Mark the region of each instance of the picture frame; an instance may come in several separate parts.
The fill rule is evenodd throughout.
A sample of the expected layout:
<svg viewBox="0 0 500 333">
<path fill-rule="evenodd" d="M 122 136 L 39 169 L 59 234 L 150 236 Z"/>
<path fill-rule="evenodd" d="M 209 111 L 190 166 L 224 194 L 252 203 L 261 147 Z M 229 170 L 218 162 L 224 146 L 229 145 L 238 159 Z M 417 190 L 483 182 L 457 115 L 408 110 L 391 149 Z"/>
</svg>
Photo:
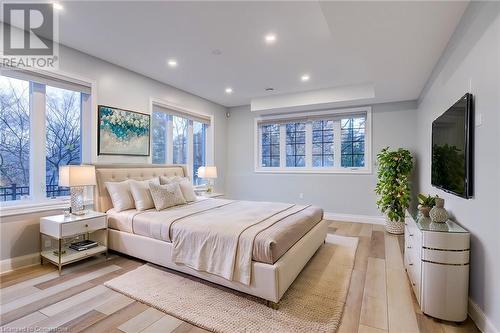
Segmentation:
<svg viewBox="0 0 500 333">
<path fill-rule="evenodd" d="M 135 156 L 150 156 L 151 117 L 149 114 L 103 105 L 98 105 L 97 130 L 97 155 L 112 155 Z"/>
</svg>

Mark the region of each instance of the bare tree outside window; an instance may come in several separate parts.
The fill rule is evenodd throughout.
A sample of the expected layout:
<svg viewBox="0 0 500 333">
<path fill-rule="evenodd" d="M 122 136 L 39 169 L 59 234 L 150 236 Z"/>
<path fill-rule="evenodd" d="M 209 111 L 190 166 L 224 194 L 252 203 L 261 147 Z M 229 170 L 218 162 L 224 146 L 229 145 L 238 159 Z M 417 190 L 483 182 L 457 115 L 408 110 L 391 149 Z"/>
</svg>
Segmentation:
<svg viewBox="0 0 500 333">
<path fill-rule="evenodd" d="M 173 116 L 173 164 L 187 164 L 187 155 L 188 127 L 188 123 L 189 123 L 188 119 L 175 116 Z"/>
<path fill-rule="evenodd" d="M 30 170 L 43 170 L 43 163 L 38 151 L 30 153 L 30 144 L 35 141 L 45 145 L 45 173 L 46 181 L 45 196 L 52 197 L 69 195 L 69 188 L 59 188 L 58 183 L 59 166 L 71 164 L 80 164 L 82 159 L 81 138 L 81 131 L 82 93 L 40 84 L 45 90 L 45 105 L 38 103 L 43 99 L 32 99 L 33 94 L 43 94 L 43 89 L 35 92 L 30 90 L 30 81 L 0 76 L 0 181 L 0 201 L 9 201 L 32 198 L 38 193 L 30 193 L 30 182 L 40 180 L 30 178 Z M 35 122 L 29 117 L 34 111 L 45 117 L 44 123 Z M 45 129 L 45 137 L 38 137 L 41 129 Z"/>
<path fill-rule="evenodd" d="M 206 184 L 206 180 L 202 179 L 197 176 L 198 167 L 206 165 L 207 136 L 208 124 L 180 116 L 173 115 L 160 111 L 153 111 L 152 120 L 152 163 L 157 164 L 162 164 L 167 162 L 167 158 L 171 152 L 172 156 L 172 162 L 175 164 L 188 164 L 188 151 L 192 156 L 192 179 L 194 185 L 199 185 Z M 167 143 L 172 142 L 172 151 L 167 151 Z M 192 140 L 189 139 L 190 126 L 192 129 Z M 171 133 L 169 137 L 169 126 L 172 127 Z M 188 148 L 188 140 L 192 144 Z"/>
<path fill-rule="evenodd" d="M 305 167 L 306 143 L 306 124 L 302 122 L 298 123 L 290 123 L 286 124 L 286 167 Z"/>
<path fill-rule="evenodd" d="M 261 145 L 262 153 L 261 152 L 262 158 L 261 167 L 280 167 L 280 124 L 270 124 L 262 126 L 262 147 Z"/>
<path fill-rule="evenodd" d="M 29 169 L 30 143 L 29 139 L 30 131 L 29 108 L 29 82 L 0 76 L 0 101 L 1 105 L 0 122 L 0 201 L 18 200 L 29 195 Z"/>
<path fill-rule="evenodd" d="M 313 121 L 312 126 L 313 129 L 312 134 L 313 134 L 312 141 L 312 161 L 313 167 L 333 167 L 334 163 L 334 122 L 331 120 L 319 120 L 317 121 Z"/>
<path fill-rule="evenodd" d="M 357 117 L 351 118 L 342 119 L 341 124 L 341 137 L 342 141 L 341 146 L 341 163 L 342 167 L 363 167 L 365 164 L 364 158 L 365 146 L 365 125 L 366 121 L 365 117 Z"/>
<path fill-rule="evenodd" d="M 69 195 L 69 188 L 58 188 L 58 175 L 60 166 L 69 165 L 77 165 L 81 164 L 81 93 L 73 91 L 47 86 L 46 89 L 46 177 L 47 197 L 51 197 Z"/>
<path fill-rule="evenodd" d="M 193 185 L 201 185 L 207 183 L 207 180 L 198 177 L 197 172 L 198 168 L 206 165 L 206 131 L 207 125 L 201 122 L 193 121 Z"/>
<path fill-rule="evenodd" d="M 167 129 L 168 115 L 163 112 L 153 112 L 152 121 L 152 163 L 157 164 L 165 164 L 167 156 L 166 146 L 167 142 Z"/>
</svg>

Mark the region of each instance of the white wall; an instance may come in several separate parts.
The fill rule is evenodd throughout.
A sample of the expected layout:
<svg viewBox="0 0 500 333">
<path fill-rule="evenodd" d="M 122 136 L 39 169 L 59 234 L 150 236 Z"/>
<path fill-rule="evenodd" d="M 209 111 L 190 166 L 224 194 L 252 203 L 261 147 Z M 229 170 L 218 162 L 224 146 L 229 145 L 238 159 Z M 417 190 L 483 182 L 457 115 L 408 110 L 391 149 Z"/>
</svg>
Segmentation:
<svg viewBox="0 0 500 333">
<path fill-rule="evenodd" d="M 421 99 L 418 109 L 418 158 L 421 162 L 418 169 L 419 187 L 420 192 L 437 194 L 446 200 L 445 206 L 457 222 L 467 228 L 471 233 L 470 297 L 485 312 L 498 331 L 500 328 L 500 220 L 498 208 L 500 204 L 500 35 L 500 2 L 471 2 L 441 59 L 436 67 Z M 474 199 L 467 200 L 451 195 L 432 187 L 430 183 L 431 122 L 468 91 L 473 92 L 475 99 L 475 113 L 482 116 L 483 125 L 475 127 L 474 162 Z"/>
<path fill-rule="evenodd" d="M 376 166 L 371 174 L 263 174 L 254 172 L 254 118 L 262 113 L 256 112 L 251 112 L 249 105 L 230 109 L 230 117 L 228 123 L 226 193 L 232 198 L 254 200 L 275 200 L 298 203 L 309 203 L 320 206 L 327 212 L 345 214 L 376 216 L 380 215 L 376 205 L 376 196 L 374 192 L 376 181 Z M 375 105 L 372 108 L 372 148 L 373 156 L 372 161 L 376 162 L 376 154 L 385 146 L 409 148 L 413 152 L 416 140 L 415 115 L 416 102 L 401 102 Z M 299 198 L 299 193 L 303 193 L 303 199 Z"/>
<path fill-rule="evenodd" d="M 102 104 L 146 113 L 150 113 L 150 98 L 172 103 L 186 109 L 214 115 L 215 164 L 218 168 L 219 177 L 216 183 L 216 190 L 223 191 L 225 184 L 224 180 L 226 161 L 226 151 L 225 147 L 226 137 L 226 108 L 199 97 L 151 79 L 136 73 L 67 47 L 60 46 L 60 71 L 66 74 L 71 74 L 88 79 L 95 82 L 96 92 L 96 104 Z M 12 216 L 0 219 L 0 260 L 30 254 L 38 251 L 39 247 L 38 234 L 38 218 L 43 215 L 59 213 L 57 211 L 44 212 L 46 213 Z M 92 132 L 82 134 L 86 136 L 92 136 L 92 161 L 96 163 L 147 163 L 148 157 L 114 156 L 96 156 L 96 144 L 97 110 L 93 108 Z"/>
<path fill-rule="evenodd" d="M 191 111 L 214 115 L 215 129 L 215 165 L 220 166 L 220 172 L 222 176 L 216 183 L 221 191 L 224 187 L 225 148 L 224 147 L 226 131 L 226 108 L 197 96 L 159 82 L 126 69 L 109 63 L 67 47 L 60 47 L 60 71 L 67 73 L 72 73 L 95 81 L 97 89 L 97 104 L 101 104 L 146 113 L 150 113 L 150 99 L 158 100 L 172 103 L 175 105 Z M 96 155 L 96 126 L 93 126 L 92 142 L 94 161 L 98 163 L 148 163 L 148 157 Z M 98 110 L 93 110 L 95 115 Z"/>
</svg>

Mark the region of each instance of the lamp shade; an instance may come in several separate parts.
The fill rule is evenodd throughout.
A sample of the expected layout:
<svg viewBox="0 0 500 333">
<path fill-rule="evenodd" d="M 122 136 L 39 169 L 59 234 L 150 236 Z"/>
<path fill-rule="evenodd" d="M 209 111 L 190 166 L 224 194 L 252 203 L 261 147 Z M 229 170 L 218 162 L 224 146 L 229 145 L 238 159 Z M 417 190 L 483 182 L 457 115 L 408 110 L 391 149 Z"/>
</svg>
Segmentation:
<svg viewBox="0 0 500 333">
<path fill-rule="evenodd" d="M 59 168 L 59 178 L 58 185 L 61 186 L 71 187 L 96 185 L 95 168 L 93 165 L 67 165 Z"/>
<path fill-rule="evenodd" d="M 197 175 L 198 173 L 198 177 L 206 179 L 213 179 L 217 178 L 217 168 L 214 166 L 207 166 L 205 167 L 199 167 L 198 170 Z"/>
</svg>

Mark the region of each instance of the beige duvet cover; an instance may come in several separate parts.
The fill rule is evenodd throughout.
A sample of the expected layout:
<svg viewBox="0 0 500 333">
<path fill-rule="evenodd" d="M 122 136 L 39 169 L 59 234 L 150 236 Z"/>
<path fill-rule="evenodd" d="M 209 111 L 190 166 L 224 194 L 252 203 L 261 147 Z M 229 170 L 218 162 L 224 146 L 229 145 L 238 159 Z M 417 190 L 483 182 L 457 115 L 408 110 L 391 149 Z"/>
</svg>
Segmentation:
<svg viewBox="0 0 500 333">
<path fill-rule="evenodd" d="M 119 223 L 113 222 L 115 214 L 110 214 L 110 225 L 116 224 L 122 230 L 173 243 L 173 261 L 201 271 L 205 271 L 222 277 L 248 285 L 250 283 L 251 261 L 256 257 L 263 257 L 265 262 L 272 263 L 288 250 L 291 246 L 322 219 L 322 210 L 317 208 L 282 203 L 237 201 L 218 199 L 209 199 L 157 212 L 152 210 L 143 212 L 131 211 L 121 212 Z"/>
</svg>

